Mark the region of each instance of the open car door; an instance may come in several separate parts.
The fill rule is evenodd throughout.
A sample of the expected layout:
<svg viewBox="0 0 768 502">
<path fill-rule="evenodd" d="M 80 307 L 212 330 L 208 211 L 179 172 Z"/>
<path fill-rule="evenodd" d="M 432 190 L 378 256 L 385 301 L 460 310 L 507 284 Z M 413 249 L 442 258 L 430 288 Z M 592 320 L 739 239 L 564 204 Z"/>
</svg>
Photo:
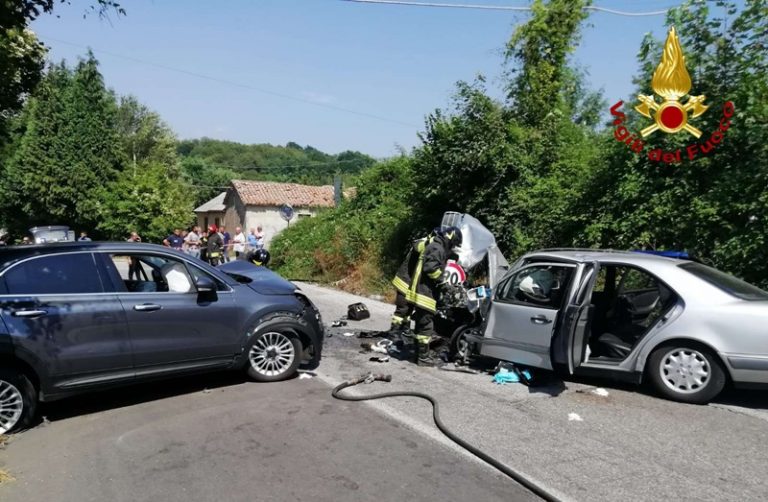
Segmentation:
<svg viewBox="0 0 768 502">
<path fill-rule="evenodd" d="M 561 263 L 534 263 L 515 270 L 502 280 L 496 290 L 489 312 L 483 342 L 480 349 L 480 355 L 545 369 L 552 369 L 551 352 L 554 331 L 560 324 L 561 310 L 571 290 L 572 280 L 576 271 L 576 265 Z"/>
<path fill-rule="evenodd" d="M 595 306 L 591 303 L 592 293 L 600 270 L 598 262 L 593 262 L 582 269 L 577 291 L 571 303 L 565 307 L 563 327 L 554 337 L 552 346 L 553 360 L 555 365 L 567 370 L 570 375 L 575 369 L 581 365 L 585 358 L 585 353 L 587 348 Z"/>
</svg>

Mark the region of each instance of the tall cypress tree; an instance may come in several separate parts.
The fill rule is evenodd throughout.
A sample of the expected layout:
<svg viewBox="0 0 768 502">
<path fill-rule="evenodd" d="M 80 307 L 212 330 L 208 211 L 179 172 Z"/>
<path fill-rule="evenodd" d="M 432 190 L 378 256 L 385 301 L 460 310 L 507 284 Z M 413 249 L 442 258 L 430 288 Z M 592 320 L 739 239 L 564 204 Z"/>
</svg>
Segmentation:
<svg viewBox="0 0 768 502">
<path fill-rule="evenodd" d="M 124 158 L 115 125 L 117 117 L 115 98 L 105 87 L 95 59 L 91 53 L 79 63 L 73 72 L 62 63 L 51 67 L 30 99 L 17 127 L 16 148 L 3 170 L 2 189 L 2 214 L 6 227 L 20 233 L 30 226 L 41 224 L 66 224 L 76 228 L 92 229 L 97 225 L 100 203 L 105 185 L 116 177 Z"/>
</svg>

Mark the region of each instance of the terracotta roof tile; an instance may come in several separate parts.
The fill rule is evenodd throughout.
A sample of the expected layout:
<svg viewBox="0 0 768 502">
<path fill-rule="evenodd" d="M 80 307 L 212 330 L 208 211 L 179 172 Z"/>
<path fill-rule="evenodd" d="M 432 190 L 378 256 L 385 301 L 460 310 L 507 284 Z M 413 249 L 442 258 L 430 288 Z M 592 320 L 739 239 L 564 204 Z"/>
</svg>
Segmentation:
<svg viewBox="0 0 768 502">
<path fill-rule="evenodd" d="M 245 205 L 268 206 L 279 206 L 286 203 L 296 207 L 334 207 L 334 187 L 329 185 L 323 186 L 302 185 L 298 184 L 261 181 L 233 180 L 232 185 Z"/>
</svg>

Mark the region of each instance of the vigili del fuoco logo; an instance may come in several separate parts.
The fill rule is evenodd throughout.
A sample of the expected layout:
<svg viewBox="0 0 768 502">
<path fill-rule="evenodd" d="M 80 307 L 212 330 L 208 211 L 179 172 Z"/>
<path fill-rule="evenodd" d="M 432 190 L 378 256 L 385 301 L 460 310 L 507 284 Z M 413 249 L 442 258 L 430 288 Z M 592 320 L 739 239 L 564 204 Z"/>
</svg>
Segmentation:
<svg viewBox="0 0 768 502">
<path fill-rule="evenodd" d="M 634 107 L 636 111 L 654 122 L 636 134 L 629 131 L 623 124 L 626 117 L 624 113 L 619 111 L 624 101 L 618 102 L 609 109 L 614 119 L 614 137 L 638 154 L 643 153 L 646 145 L 644 139 L 659 131 L 669 134 L 686 133 L 699 141 L 703 133 L 695 124 L 695 120 L 709 109 L 709 105 L 705 105 L 706 95 L 690 95 L 692 85 L 690 76 L 686 68 L 685 59 L 675 28 L 671 27 L 665 43 L 661 61 L 654 72 L 651 83 L 655 95 L 638 95 L 639 104 Z M 724 140 L 726 132 L 731 125 L 730 120 L 734 113 L 734 103 L 728 100 L 722 107 L 722 114 L 718 128 L 714 130 L 704 142 L 693 142 L 683 149 L 672 151 L 664 151 L 659 148 L 649 148 L 647 152 L 649 160 L 656 162 L 679 163 L 685 158 L 692 160 L 702 154 L 709 154 Z M 657 102 L 656 95 L 662 99 Z M 687 94 L 688 99 L 681 101 Z"/>
</svg>

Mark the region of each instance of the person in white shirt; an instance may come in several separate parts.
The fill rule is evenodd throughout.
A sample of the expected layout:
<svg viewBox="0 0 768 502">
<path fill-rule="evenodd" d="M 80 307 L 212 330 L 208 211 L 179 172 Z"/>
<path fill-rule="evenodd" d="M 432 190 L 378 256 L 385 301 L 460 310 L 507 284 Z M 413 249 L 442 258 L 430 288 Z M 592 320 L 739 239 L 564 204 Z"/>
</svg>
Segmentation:
<svg viewBox="0 0 768 502">
<path fill-rule="evenodd" d="M 200 241 L 199 226 L 194 226 L 184 239 L 184 243 L 186 244 L 186 250 L 188 254 L 196 258 L 200 258 Z"/>
<path fill-rule="evenodd" d="M 235 253 L 236 259 L 238 259 L 245 253 L 246 247 L 246 237 L 242 231 L 241 227 L 236 227 L 235 231 L 235 235 L 233 239 L 233 246 Z"/>
</svg>

